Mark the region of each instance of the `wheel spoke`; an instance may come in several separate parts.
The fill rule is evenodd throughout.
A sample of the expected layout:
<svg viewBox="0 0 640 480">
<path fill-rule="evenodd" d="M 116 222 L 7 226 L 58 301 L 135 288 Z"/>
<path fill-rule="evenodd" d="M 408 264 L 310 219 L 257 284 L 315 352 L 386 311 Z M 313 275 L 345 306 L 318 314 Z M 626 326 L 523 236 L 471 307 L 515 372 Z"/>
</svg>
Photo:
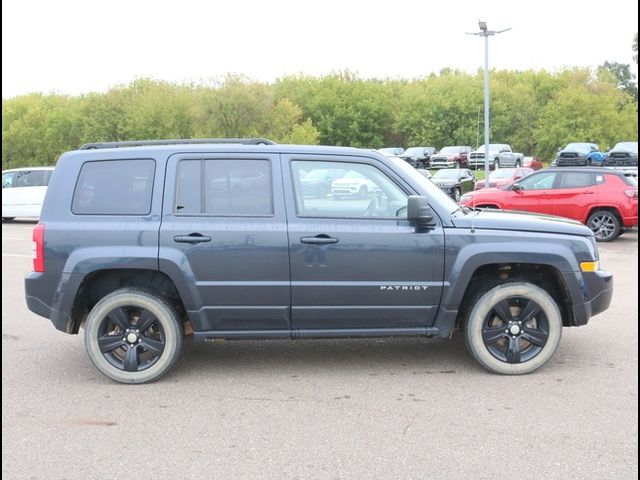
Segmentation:
<svg viewBox="0 0 640 480">
<path fill-rule="evenodd" d="M 111 321 L 123 331 L 127 330 L 129 328 L 129 324 L 127 316 L 125 312 L 122 308 L 118 307 L 109 312 L 107 316 Z"/>
<path fill-rule="evenodd" d="M 99 348 L 102 353 L 107 353 L 112 351 L 124 345 L 124 342 L 121 335 L 102 335 L 98 340 Z"/>
<path fill-rule="evenodd" d="M 133 372 L 131 371 L 137 371 L 139 364 L 139 356 L 137 346 L 130 346 L 127 351 L 125 357 L 124 364 L 123 366 L 125 371 Z"/>
<path fill-rule="evenodd" d="M 541 307 L 535 302 L 531 300 L 529 300 L 525 308 L 521 312 L 518 318 L 518 320 L 524 324 L 535 318 L 537 314 L 541 311 Z"/>
<path fill-rule="evenodd" d="M 509 303 L 505 300 L 497 303 L 493 308 L 494 311 L 498 316 L 505 324 L 513 320 L 513 317 L 510 310 Z"/>
<path fill-rule="evenodd" d="M 485 345 L 490 345 L 494 344 L 505 336 L 506 334 L 504 330 L 504 325 L 499 327 L 488 327 L 483 330 L 482 334 Z"/>
<path fill-rule="evenodd" d="M 521 359 L 521 353 L 518 338 L 514 337 L 509 337 L 509 343 L 507 351 L 506 358 L 508 363 L 520 363 Z"/>
<path fill-rule="evenodd" d="M 143 310 L 142 314 L 140 315 L 137 328 L 142 332 L 144 332 L 150 328 L 153 323 L 157 320 L 155 316 L 148 310 Z"/>
<path fill-rule="evenodd" d="M 162 354 L 164 350 L 165 344 L 163 341 L 153 339 L 143 336 L 141 341 L 141 345 L 147 350 L 153 354 L 158 356 Z"/>
<path fill-rule="evenodd" d="M 547 333 L 540 330 L 533 329 L 529 328 L 524 328 L 522 333 L 522 337 L 526 340 L 535 345 L 539 347 L 543 347 L 546 343 L 548 337 Z"/>
</svg>

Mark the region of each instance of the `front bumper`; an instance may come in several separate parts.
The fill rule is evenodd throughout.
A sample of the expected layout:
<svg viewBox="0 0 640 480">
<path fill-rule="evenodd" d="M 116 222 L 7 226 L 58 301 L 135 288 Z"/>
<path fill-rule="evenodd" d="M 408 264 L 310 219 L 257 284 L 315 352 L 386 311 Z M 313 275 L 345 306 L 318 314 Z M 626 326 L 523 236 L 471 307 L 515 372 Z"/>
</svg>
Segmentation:
<svg viewBox="0 0 640 480">
<path fill-rule="evenodd" d="M 591 317 L 596 315 L 608 309 L 610 305 L 613 293 L 613 276 L 610 272 L 603 270 L 598 270 L 595 272 L 587 272 L 583 273 L 577 272 L 576 276 L 580 276 L 580 287 L 584 302 L 574 303 L 573 308 L 574 326 L 585 325 Z"/>
</svg>

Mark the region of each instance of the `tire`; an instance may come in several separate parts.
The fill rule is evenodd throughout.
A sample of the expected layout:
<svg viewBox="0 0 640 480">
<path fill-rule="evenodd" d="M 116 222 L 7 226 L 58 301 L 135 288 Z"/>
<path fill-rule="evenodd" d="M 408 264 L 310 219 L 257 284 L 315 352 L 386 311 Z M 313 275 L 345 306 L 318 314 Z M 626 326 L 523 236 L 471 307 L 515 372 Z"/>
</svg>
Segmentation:
<svg viewBox="0 0 640 480">
<path fill-rule="evenodd" d="M 474 358 L 486 369 L 497 374 L 515 375 L 531 373 L 545 364 L 553 355 L 560 341 L 562 329 L 562 318 L 557 304 L 545 290 L 529 282 L 511 282 L 504 283 L 484 291 L 471 303 L 473 307 L 465 323 L 465 338 L 467 347 Z"/>
<path fill-rule="evenodd" d="M 608 210 L 598 210 L 591 214 L 587 222 L 587 226 L 592 230 L 597 241 L 602 242 L 608 242 L 615 239 L 620 234 L 621 228 L 620 220 L 618 218 L 614 213 Z"/>
<path fill-rule="evenodd" d="M 493 167 L 494 165 L 494 170 L 500 168 L 500 162 L 498 158 L 496 158 L 495 160 L 494 158 L 494 162 Z"/>
<path fill-rule="evenodd" d="M 455 167 L 453 168 L 457 169 L 460 169 L 460 162 L 458 161 L 455 162 Z"/>
<path fill-rule="evenodd" d="M 521 162 L 518 158 L 518 160 L 516 160 L 515 165 L 516 168 L 520 168 L 521 166 Z"/>
<path fill-rule="evenodd" d="M 461 193 L 460 188 L 456 187 L 453 191 L 453 199 L 457 202 L 459 202 L 461 197 Z"/>
<path fill-rule="evenodd" d="M 89 313 L 85 327 L 85 345 L 88 356 L 98 370 L 108 377 L 118 382 L 139 384 L 155 381 L 167 372 L 173 365 L 179 356 L 182 345 L 182 325 L 173 307 L 162 297 L 152 292 L 136 288 L 122 288 L 106 296 L 97 303 Z"/>
</svg>

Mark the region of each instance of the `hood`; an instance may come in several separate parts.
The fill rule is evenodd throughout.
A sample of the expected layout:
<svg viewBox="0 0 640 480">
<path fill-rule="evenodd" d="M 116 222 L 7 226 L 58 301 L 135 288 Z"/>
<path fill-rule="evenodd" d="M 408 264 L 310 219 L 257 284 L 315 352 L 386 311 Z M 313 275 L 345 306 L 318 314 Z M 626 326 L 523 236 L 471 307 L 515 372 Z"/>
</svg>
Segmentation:
<svg viewBox="0 0 640 480">
<path fill-rule="evenodd" d="M 592 232 L 589 228 L 577 221 L 560 217 L 527 212 L 522 212 L 495 210 L 487 210 L 478 211 L 467 214 L 459 213 L 452 218 L 454 225 L 458 228 L 463 228 L 488 229 L 498 230 L 552 233 L 583 236 L 591 236 Z"/>
</svg>

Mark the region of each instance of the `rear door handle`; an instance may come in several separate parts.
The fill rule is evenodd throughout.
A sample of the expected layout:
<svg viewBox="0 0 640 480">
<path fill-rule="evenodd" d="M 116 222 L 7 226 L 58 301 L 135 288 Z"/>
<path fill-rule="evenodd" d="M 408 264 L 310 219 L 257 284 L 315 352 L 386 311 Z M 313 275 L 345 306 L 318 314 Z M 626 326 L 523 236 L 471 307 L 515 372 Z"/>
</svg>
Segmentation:
<svg viewBox="0 0 640 480">
<path fill-rule="evenodd" d="M 193 244 L 210 242 L 212 237 L 203 235 L 199 233 L 192 233 L 188 235 L 178 235 L 174 236 L 174 241 L 178 243 L 188 243 Z"/>
<path fill-rule="evenodd" d="M 325 234 L 321 234 L 316 236 L 308 236 L 300 238 L 300 242 L 304 244 L 317 244 L 321 245 L 330 244 L 336 244 L 339 240 L 336 238 L 331 237 Z"/>
</svg>

